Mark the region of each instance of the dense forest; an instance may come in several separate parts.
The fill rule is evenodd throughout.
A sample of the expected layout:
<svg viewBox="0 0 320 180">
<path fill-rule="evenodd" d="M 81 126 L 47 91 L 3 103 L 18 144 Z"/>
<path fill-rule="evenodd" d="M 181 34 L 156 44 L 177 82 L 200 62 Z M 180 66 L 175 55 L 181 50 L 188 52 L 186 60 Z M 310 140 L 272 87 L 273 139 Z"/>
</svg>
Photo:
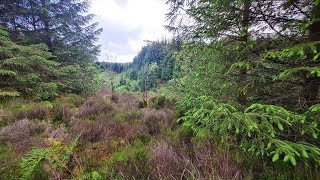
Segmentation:
<svg viewBox="0 0 320 180">
<path fill-rule="evenodd" d="M 155 41 L 148 41 L 130 63 L 119 63 L 112 60 L 96 61 L 101 47 L 96 43 L 102 31 L 94 20 L 94 15 L 88 13 L 89 1 L 67 0 L 2 0 L 0 5 L 0 179 L 88 179 L 92 180 L 115 179 L 319 179 L 320 151 L 319 135 L 320 109 L 320 0 L 284 0 L 280 1 L 226 0 L 166 0 L 168 8 L 166 29 L 173 34 L 172 38 Z"/>
</svg>

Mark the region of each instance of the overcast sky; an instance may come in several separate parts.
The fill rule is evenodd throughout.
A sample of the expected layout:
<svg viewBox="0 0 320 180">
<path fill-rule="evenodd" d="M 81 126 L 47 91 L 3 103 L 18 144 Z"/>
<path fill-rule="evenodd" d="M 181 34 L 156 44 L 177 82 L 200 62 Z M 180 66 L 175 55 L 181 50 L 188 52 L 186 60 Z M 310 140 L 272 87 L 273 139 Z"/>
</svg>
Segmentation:
<svg viewBox="0 0 320 180">
<path fill-rule="evenodd" d="M 103 33 L 100 37 L 99 44 L 101 44 L 101 54 L 98 61 L 107 61 L 106 55 L 116 57 L 116 62 L 131 62 L 134 57 L 145 43 L 144 40 L 157 40 L 163 37 L 168 36 L 168 32 L 164 29 L 165 21 L 165 14 L 167 10 L 167 6 L 165 4 L 165 0 L 91 0 L 92 5 L 91 10 L 92 13 L 97 15 L 96 19 L 100 24 L 103 29 Z"/>
</svg>

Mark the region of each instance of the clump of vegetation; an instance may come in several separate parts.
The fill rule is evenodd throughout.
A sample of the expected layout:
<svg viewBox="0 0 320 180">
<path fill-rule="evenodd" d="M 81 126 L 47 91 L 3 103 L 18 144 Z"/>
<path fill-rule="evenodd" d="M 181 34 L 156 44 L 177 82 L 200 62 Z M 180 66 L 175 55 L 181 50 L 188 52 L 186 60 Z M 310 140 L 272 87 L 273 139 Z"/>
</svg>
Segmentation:
<svg viewBox="0 0 320 180">
<path fill-rule="evenodd" d="M 112 179 L 117 178 L 121 178 L 128 179 L 132 178 L 137 179 L 145 178 L 147 174 L 151 171 L 149 166 L 148 163 L 149 159 L 149 155 L 147 150 L 145 146 L 141 141 L 137 140 L 132 144 L 130 144 L 121 149 L 120 150 L 113 153 L 105 168 L 106 168 L 107 173 L 107 177 Z"/>
<path fill-rule="evenodd" d="M 60 141 L 56 141 L 52 139 L 48 138 L 49 147 L 43 148 L 34 148 L 29 151 L 22 159 L 21 163 L 22 173 L 22 179 L 32 179 L 40 176 L 44 176 L 42 173 L 44 172 L 50 177 L 55 179 L 59 179 L 63 178 L 66 171 L 71 174 L 72 177 L 79 177 L 79 175 L 82 175 L 82 170 L 79 163 L 76 167 L 69 167 L 68 163 L 71 159 L 71 156 L 77 144 L 78 138 L 79 140 L 80 134 L 68 145 L 63 145 Z M 72 172 L 79 170 L 81 174 L 74 173 Z M 36 174 L 40 172 L 40 174 Z M 76 169 L 78 170 L 73 170 Z"/>
<path fill-rule="evenodd" d="M 109 113 L 113 111 L 114 109 L 114 108 L 111 103 L 108 99 L 104 99 L 92 98 L 84 103 L 79 109 L 79 116 L 83 118 L 92 118 L 98 114 L 102 112 L 103 113 Z"/>
</svg>

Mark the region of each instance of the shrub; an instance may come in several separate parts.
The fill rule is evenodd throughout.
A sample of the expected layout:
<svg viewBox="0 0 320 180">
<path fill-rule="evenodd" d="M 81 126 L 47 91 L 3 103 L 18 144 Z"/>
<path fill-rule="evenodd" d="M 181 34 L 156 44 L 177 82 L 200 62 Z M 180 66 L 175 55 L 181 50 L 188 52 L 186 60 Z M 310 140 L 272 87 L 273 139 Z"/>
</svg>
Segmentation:
<svg viewBox="0 0 320 180">
<path fill-rule="evenodd" d="M 144 112 L 144 122 L 147 127 L 150 134 L 153 135 L 159 134 L 161 131 L 162 125 L 170 125 L 172 122 L 174 115 L 174 113 L 170 110 L 159 110 L 149 109 L 145 109 Z"/>
<path fill-rule="evenodd" d="M 149 103 L 149 107 L 157 109 L 166 108 L 174 108 L 175 102 L 172 100 L 167 99 L 166 97 L 161 95 L 162 96 L 156 96 L 151 98 Z"/>
<path fill-rule="evenodd" d="M 0 141 L 14 143 L 22 143 L 30 139 L 39 134 L 43 133 L 48 126 L 48 124 L 43 122 L 36 121 L 32 121 L 27 119 L 23 119 L 15 122 L 12 124 L 2 128 L 0 132 Z"/>
<path fill-rule="evenodd" d="M 15 122 L 13 124 L 3 127 L 0 132 L 0 142 L 13 145 L 17 151 L 18 155 L 24 154 L 27 150 L 28 152 L 29 148 L 40 142 L 38 138 L 36 137 L 38 137 L 44 133 L 49 126 L 47 123 L 43 122 L 35 121 L 37 120 L 33 121 L 27 119 L 23 119 Z"/>
<path fill-rule="evenodd" d="M 69 124 L 72 119 L 75 118 L 76 114 L 77 114 L 77 110 L 75 109 L 71 109 L 71 108 L 67 106 L 61 105 L 62 106 L 55 107 L 53 110 L 53 122 L 56 124 L 60 124 L 62 123 Z"/>
<path fill-rule="evenodd" d="M 54 100 L 53 103 L 54 107 L 65 106 L 65 107 L 74 108 L 81 106 L 85 101 L 81 96 L 74 94 L 66 94 L 64 95 L 59 97 Z"/>
<path fill-rule="evenodd" d="M 84 103 L 84 99 L 81 97 L 77 95 L 73 94 L 66 94 L 54 100 L 52 104 L 53 104 L 53 120 L 55 124 L 60 124 L 64 122 L 64 123 L 69 124 L 72 119 L 75 118 L 78 113 L 77 107 Z"/>
<path fill-rule="evenodd" d="M 188 158 L 182 158 L 180 154 L 175 151 L 172 146 L 168 145 L 168 143 L 164 142 L 160 142 L 151 147 L 151 163 L 154 170 L 152 174 L 153 178 L 156 179 L 181 179 L 183 176 L 183 171 L 189 166 L 191 162 Z"/>
<path fill-rule="evenodd" d="M 8 112 L 9 111 L 1 110 L 0 108 L 0 128 L 4 126 L 8 125 L 8 123 L 12 122 L 14 118 L 13 117 L 12 113 Z"/>
<path fill-rule="evenodd" d="M 80 112 L 79 113 L 80 117 L 85 118 L 90 118 L 94 117 L 100 113 L 108 113 L 113 111 L 114 109 L 111 103 L 111 102 L 106 99 L 100 99 L 92 98 L 94 99 L 90 99 L 83 104 L 80 108 Z"/>
<path fill-rule="evenodd" d="M 129 111 L 117 114 L 115 118 L 118 121 L 125 121 L 136 120 L 140 119 L 142 115 L 142 111 L 138 110 L 132 110 L 134 111 Z"/>
<path fill-rule="evenodd" d="M 123 149 L 112 154 L 110 161 L 108 161 L 106 169 L 107 171 L 107 175 L 109 179 L 114 179 L 118 177 L 126 179 L 142 179 L 146 177 L 150 174 L 150 168 L 148 164 L 149 159 L 149 155 L 147 150 L 141 141 L 135 141 L 134 143 L 127 146 L 123 148 Z"/>
<path fill-rule="evenodd" d="M 163 96 L 156 96 L 150 99 L 150 101 L 149 106 L 156 109 L 160 109 L 164 107 L 166 98 Z"/>
<path fill-rule="evenodd" d="M 25 104 L 17 108 L 14 112 L 16 114 L 16 118 L 19 119 L 27 118 L 30 119 L 36 119 L 43 120 L 48 119 L 50 115 L 50 111 L 53 107 L 51 103 L 49 102 L 44 101 L 44 102 L 35 103 L 31 103 Z"/>
<path fill-rule="evenodd" d="M 136 108 L 138 107 L 138 103 L 136 99 L 133 95 L 128 95 L 130 94 L 121 93 L 123 94 L 119 94 L 118 97 L 119 97 L 118 104 L 119 104 L 123 107 L 130 108 Z"/>
<path fill-rule="evenodd" d="M 205 138 L 198 138 L 193 140 L 194 162 L 195 166 L 201 171 L 201 175 L 206 179 L 210 179 L 219 177 L 225 179 L 244 179 L 242 171 L 239 164 L 233 159 L 234 157 L 230 155 L 228 150 L 220 147 L 217 147 L 218 145 L 210 141 L 213 141 L 209 138 L 203 139 Z"/>
<path fill-rule="evenodd" d="M 72 134 L 77 134 L 81 133 L 80 142 L 96 142 L 102 140 L 108 133 L 108 129 L 106 128 L 111 128 L 104 122 L 98 122 L 86 120 L 77 120 L 72 123 Z"/>
</svg>

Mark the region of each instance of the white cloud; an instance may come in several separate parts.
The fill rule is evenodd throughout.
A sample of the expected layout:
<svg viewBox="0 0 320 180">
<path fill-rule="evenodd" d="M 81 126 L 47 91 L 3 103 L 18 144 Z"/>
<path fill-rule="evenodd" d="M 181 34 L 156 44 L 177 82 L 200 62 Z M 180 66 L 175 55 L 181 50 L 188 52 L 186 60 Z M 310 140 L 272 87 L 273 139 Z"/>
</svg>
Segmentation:
<svg viewBox="0 0 320 180">
<path fill-rule="evenodd" d="M 131 61 L 145 43 L 144 40 L 149 40 L 154 41 L 160 39 L 164 36 L 168 36 L 168 34 L 163 27 L 165 24 L 165 14 L 167 10 L 167 7 L 164 0 L 91 0 L 92 4 L 91 13 L 96 14 L 101 27 L 105 29 L 99 43 L 102 44 L 102 51 L 99 59 L 100 61 L 105 60 L 105 54 L 107 53 L 117 57 L 117 61 L 122 62 L 126 62 Z M 118 37 L 121 41 L 116 40 Z"/>
</svg>

